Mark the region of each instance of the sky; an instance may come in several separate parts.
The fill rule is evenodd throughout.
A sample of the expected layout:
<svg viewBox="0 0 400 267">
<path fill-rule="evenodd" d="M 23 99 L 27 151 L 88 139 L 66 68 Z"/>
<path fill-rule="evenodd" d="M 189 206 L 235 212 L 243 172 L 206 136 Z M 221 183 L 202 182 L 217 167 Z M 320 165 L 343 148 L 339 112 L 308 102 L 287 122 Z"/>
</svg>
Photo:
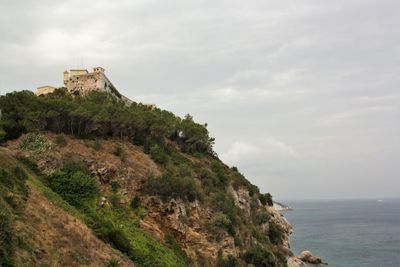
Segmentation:
<svg viewBox="0 0 400 267">
<path fill-rule="evenodd" d="M 154 104 L 181 116 L 190 113 L 198 123 L 207 123 L 211 136 L 216 138 L 215 150 L 221 159 L 230 166 L 237 166 L 241 172 L 263 192 L 271 192 L 275 200 L 312 199 L 370 198 L 400 197 L 400 4 L 398 0 L 338 0 L 332 1 L 310 0 L 254 0 L 250 1 L 186 0 L 155 1 L 149 0 L 93 1 L 71 0 L 58 1 L 42 0 L 28 1 L 0 0 L 0 95 L 14 90 L 31 89 L 44 85 L 62 86 L 62 72 L 66 69 L 104 67 L 107 75 L 120 92 L 135 101 Z"/>
</svg>

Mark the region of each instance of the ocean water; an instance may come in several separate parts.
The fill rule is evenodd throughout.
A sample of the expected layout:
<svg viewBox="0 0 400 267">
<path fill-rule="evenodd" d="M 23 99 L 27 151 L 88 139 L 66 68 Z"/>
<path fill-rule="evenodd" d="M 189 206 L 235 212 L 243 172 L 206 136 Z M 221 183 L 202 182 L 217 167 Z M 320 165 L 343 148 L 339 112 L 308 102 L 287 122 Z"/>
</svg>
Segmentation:
<svg viewBox="0 0 400 267">
<path fill-rule="evenodd" d="M 291 246 L 296 255 L 305 250 L 309 250 L 320 257 L 332 267 L 400 267 L 400 199 L 384 199 L 383 201 L 371 200 L 316 201 L 293 201 L 283 202 L 294 209 L 293 211 L 285 211 L 284 215 L 292 225 L 294 232 L 291 236 Z"/>
</svg>

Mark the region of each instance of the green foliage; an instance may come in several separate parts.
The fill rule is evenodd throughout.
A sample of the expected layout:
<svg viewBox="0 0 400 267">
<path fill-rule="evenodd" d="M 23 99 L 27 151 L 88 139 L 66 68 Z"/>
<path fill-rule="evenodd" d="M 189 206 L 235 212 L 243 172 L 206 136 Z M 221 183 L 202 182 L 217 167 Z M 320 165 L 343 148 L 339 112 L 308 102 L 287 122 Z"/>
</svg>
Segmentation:
<svg viewBox="0 0 400 267">
<path fill-rule="evenodd" d="M 66 156 L 63 160 L 62 171 L 69 173 L 81 172 L 86 174 L 90 176 L 90 172 L 88 168 L 83 161 L 73 155 L 66 155 Z"/>
<path fill-rule="evenodd" d="M 134 209 L 136 209 L 140 207 L 141 206 L 141 202 L 140 198 L 136 195 L 137 196 L 134 196 L 131 202 L 131 207 Z"/>
<path fill-rule="evenodd" d="M 0 142 L 2 142 L 5 138 L 7 133 L 6 132 L 1 126 L 0 129 Z"/>
<path fill-rule="evenodd" d="M 82 206 L 86 202 L 94 198 L 98 193 L 98 188 L 95 179 L 87 174 L 81 171 L 75 171 L 67 170 L 65 171 L 61 170 L 55 172 L 48 177 L 48 181 L 50 188 L 60 195 L 61 197 L 69 203 L 74 206 Z"/>
<path fill-rule="evenodd" d="M 225 259 L 223 256 L 222 251 L 219 251 L 217 258 L 217 262 L 216 267 L 237 267 L 241 266 L 239 263 L 238 259 L 233 256 L 234 255 L 228 255 Z"/>
<path fill-rule="evenodd" d="M 259 199 L 261 203 L 265 206 L 265 205 L 272 206 L 273 206 L 273 204 L 272 195 L 269 193 L 265 193 L 267 194 L 259 194 Z"/>
<path fill-rule="evenodd" d="M 44 135 L 35 133 L 29 133 L 24 136 L 24 137 L 21 142 L 20 147 L 22 149 L 29 150 L 35 153 L 39 154 L 44 153 L 50 151 L 53 147 L 53 145 Z"/>
<path fill-rule="evenodd" d="M 275 223 L 274 222 L 270 222 L 269 225 L 269 237 L 272 243 L 277 244 L 278 244 L 282 243 L 283 237 L 282 229 Z"/>
<path fill-rule="evenodd" d="M 55 143 L 60 146 L 62 147 L 66 146 L 68 142 L 67 141 L 66 137 L 62 134 L 60 134 L 56 136 Z"/>
<path fill-rule="evenodd" d="M 119 182 L 115 180 L 113 180 L 113 182 L 112 180 L 110 184 L 111 186 L 112 192 L 115 193 L 121 188 L 121 186 Z"/>
<path fill-rule="evenodd" d="M 179 131 L 180 143 L 184 151 L 194 153 L 192 152 L 210 153 L 212 154 L 212 146 L 214 143 L 214 138 L 209 138 L 206 126 L 208 125 L 203 125 L 197 124 L 193 122 L 193 117 L 188 114 L 182 121 L 179 127 Z"/>
<path fill-rule="evenodd" d="M 108 199 L 111 204 L 114 208 L 120 208 L 121 206 L 121 199 L 120 195 L 116 194 L 117 193 L 113 193 L 109 195 L 108 194 Z"/>
<path fill-rule="evenodd" d="M 151 158 L 157 163 L 159 164 L 163 164 L 166 162 L 167 158 L 166 152 L 165 151 L 162 147 L 157 144 L 156 144 L 152 146 L 151 145 L 149 153 Z"/>
<path fill-rule="evenodd" d="M 239 222 L 238 217 L 242 216 L 240 209 L 235 205 L 235 201 L 234 200 L 230 194 L 226 193 L 226 191 L 218 191 L 212 194 L 211 203 L 214 210 L 215 211 L 224 213 L 228 217 L 232 224 L 232 226 L 236 226 Z"/>
<path fill-rule="evenodd" d="M 235 231 L 231 220 L 230 220 L 229 216 L 223 213 L 219 212 L 215 214 L 210 223 L 211 229 L 215 227 L 220 228 L 226 230 L 229 234 L 233 236 L 235 235 Z"/>
<path fill-rule="evenodd" d="M 278 263 L 276 258 L 273 253 L 267 250 L 260 246 L 256 246 L 252 248 L 251 248 L 244 253 L 243 258 L 247 263 L 252 264 L 256 267 L 263 267 L 278 266 Z"/>
<path fill-rule="evenodd" d="M 266 197 L 266 201 L 269 206 L 273 206 L 273 204 L 272 195 L 270 193 L 266 193 L 265 195 Z"/>
<path fill-rule="evenodd" d="M 265 233 L 264 233 L 258 228 L 253 226 L 251 232 L 253 237 L 258 241 L 263 244 L 268 244 L 269 242 L 269 241 Z"/>
<path fill-rule="evenodd" d="M 14 266 L 14 262 L 13 257 L 15 250 L 18 245 L 17 238 L 17 234 L 14 228 L 15 220 L 16 220 L 14 214 L 18 214 L 23 207 L 28 197 L 29 192 L 25 182 L 26 182 L 27 176 L 25 172 L 20 167 L 16 167 L 11 164 L 2 157 L 0 157 L 0 232 L 0 266 Z"/>
<path fill-rule="evenodd" d="M 98 137 L 114 137 L 131 140 L 137 144 L 145 146 L 149 143 L 163 143 L 166 138 L 177 143 L 184 151 L 196 153 L 212 153 L 213 139 L 209 137 L 206 125 L 201 125 L 194 122 L 192 117 L 188 116 L 183 120 L 169 112 L 158 109 L 150 109 L 144 105 L 136 103 L 127 106 L 122 102 L 104 92 L 90 92 L 86 97 L 78 96 L 72 97 L 60 90 L 56 93 L 38 97 L 28 91 L 10 93 L 0 97 L 0 105 L 2 109 L 2 119 L 0 127 L 5 133 L 1 134 L 4 140 L 14 139 L 24 133 L 43 130 L 89 138 Z"/>
<path fill-rule="evenodd" d="M 14 266 L 13 259 L 14 246 L 15 246 L 13 239 L 14 232 L 11 226 L 10 217 L 11 219 L 11 214 L 8 212 L 6 207 L 0 202 L 0 266 Z"/>
<path fill-rule="evenodd" d="M 164 237 L 164 241 L 167 246 L 168 247 L 174 251 L 176 255 L 177 255 L 184 261 L 190 265 L 191 262 L 189 258 L 185 252 L 183 251 L 181 246 L 176 240 L 173 234 L 169 232 L 167 232 Z"/>
<path fill-rule="evenodd" d="M 258 211 L 252 212 L 252 217 L 254 224 L 259 225 L 266 223 L 269 220 L 270 216 L 268 212 L 264 210 L 262 210 Z"/>
<path fill-rule="evenodd" d="M 116 259 L 112 258 L 111 261 L 110 259 L 106 265 L 106 267 L 119 267 L 120 265 L 119 261 Z"/>
<path fill-rule="evenodd" d="M 144 185 L 144 191 L 151 195 L 157 195 L 161 197 L 165 201 L 173 198 L 177 199 L 178 198 L 191 202 L 200 197 L 200 193 L 198 188 L 194 181 L 192 177 L 181 177 L 177 175 L 165 174 L 158 177 L 151 177 L 147 179 Z"/>
</svg>

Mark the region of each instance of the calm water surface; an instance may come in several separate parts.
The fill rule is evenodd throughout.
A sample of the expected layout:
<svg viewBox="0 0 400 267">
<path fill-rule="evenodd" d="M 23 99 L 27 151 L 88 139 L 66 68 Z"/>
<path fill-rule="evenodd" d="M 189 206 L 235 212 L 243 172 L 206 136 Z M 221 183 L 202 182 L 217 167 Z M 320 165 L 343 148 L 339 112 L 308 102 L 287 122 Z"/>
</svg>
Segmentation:
<svg viewBox="0 0 400 267">
<path fill-rule="evenodd" d="M 291 245 L 293 250 L 297 255 L 303 250 L 309 250 L 321 257 L 332 267 L 400 267 L 400 199 L 386 199 L 381 202 L 374 200 L 312 201 L 290 201 L 284 202 L 295 210 L 284 212 L 284 216 L 289 220 L 293 227 L 294 232 L 291 237 Z"/>
</svg>

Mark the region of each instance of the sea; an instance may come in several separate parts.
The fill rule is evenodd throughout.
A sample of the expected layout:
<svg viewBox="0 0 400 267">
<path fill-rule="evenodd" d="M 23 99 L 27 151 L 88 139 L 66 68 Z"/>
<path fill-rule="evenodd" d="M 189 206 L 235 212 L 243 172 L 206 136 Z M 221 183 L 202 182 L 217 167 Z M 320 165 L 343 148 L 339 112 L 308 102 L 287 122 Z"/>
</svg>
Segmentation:
<svg viewBox="0 0 400 267">
<path fill-rule="evenodd" d="M 298 256 L 302 250 L 310 250 L 313 254 L 321 257 L 323 261 L 328 263 L 328 267 L 400 267 L 400 199 L 371 199 L 367 200 L 345 200 L 323 201 L 289 201 L 283 202 L 294 210 L 282 212 L 293 226 L 293 233 L 291 237 L 291 247 L 294 253 Z"/>
</svg>

